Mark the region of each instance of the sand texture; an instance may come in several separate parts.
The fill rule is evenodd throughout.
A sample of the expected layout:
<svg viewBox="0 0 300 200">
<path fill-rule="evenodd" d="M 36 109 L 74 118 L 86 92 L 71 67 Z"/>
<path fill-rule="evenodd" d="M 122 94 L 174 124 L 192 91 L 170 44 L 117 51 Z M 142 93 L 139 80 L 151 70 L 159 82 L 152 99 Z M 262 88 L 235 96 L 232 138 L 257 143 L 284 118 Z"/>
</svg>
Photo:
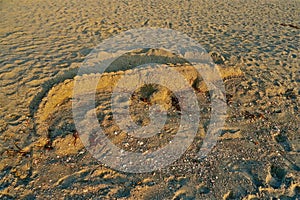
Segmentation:
<svg viewBox="0 0 300 200">
<path fill-rule="evenodd" d="M 234 0 L 230 1 L 200 0 L 178 1 L 89 0 L 85 1 L 71 0 L 60 1 L 20 0 L 0 0 L 1 19 L 0 26 L 0 199 L 196 199 L 295 199 L 300 198 L 300 64 L 300 0 L 281 1 L 277 0 L 249 1 Z M 192 144 L 178 160 L 163 169 L 147 173 L 126 173 L 104 166 L 87 151 L 76 130 L 72 114 L 73 92 L 75 81 L 80 79 L 87 84 L 98 80 L 95 96 L 96 107 L 84 114 L 95 111 L 99 122 L 108 137 L 115 145 L 128 151 L 139 152 L 155 151 L 170 142 L 178 130 L 181 112 L 173 93 L 168 88 L 158 85 L 152 85 L 139 88 L 132 96 L 130 109 L 132 118 L 137 124 L 144 126 L 150 123 L 149 107 L 159 103 L 168 113 L 168 119 L 162 131 L 153 137 L 138 139 L 129 135 L 114 123 L 110 106 L 113 89 L 124 74 L 138 80 L 137 74 L 155 70 L 151 65 L 136 69 L 131 67 L 154 59 L 180 73 L 195 92 L 199 105 L 201 118 L 196 136 Z M 197 159 L 196 155 L 205 137 L 211 114 L 211 94 L 206 84 L 191 65 L 170 53 L 155 49 L 148 49 L 127 54 L 115 61 L 104 74 L 92 72 L 83 76 L 77 76 L 78 69 L 88 54 L 102 41 L 125 31 L 143 27 L 169 28 L 186 34 L 201 44 L 209 54 L 219 70 L 225 87 L 227 112 L 224 126 L 216 144 L 205 158 Z M 82 88 L 82 96 L 91 92 Z M 88 144 L 94 145 L 91 139 Z"/>
</svg>

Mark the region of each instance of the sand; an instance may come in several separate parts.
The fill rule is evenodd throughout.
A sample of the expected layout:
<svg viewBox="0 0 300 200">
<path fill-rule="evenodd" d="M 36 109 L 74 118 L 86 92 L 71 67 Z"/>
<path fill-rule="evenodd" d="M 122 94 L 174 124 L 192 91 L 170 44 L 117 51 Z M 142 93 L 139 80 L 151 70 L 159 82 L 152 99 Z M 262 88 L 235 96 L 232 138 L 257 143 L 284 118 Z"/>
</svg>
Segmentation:
<svg viewBox="0 0 300 200">
<path fill-rule="evenodd" d="M 0 199 L 189 199 L 298 199 L 300 191 L 300 130 L 299 100 L 300 90 L 300 56 L 299 49 L 300 1 L 210 1 L 206 0 L 174 1 L 134 1 L 130 0 L 118 1 L 67 1 L 0 0 L 1 15 L 0 30 L 0 106 Z M 137 174 L 120 172 L 102 164 L 87 151 L 76 131 L 72 117 L 72 90 L 78 69 L 90 51 L 102 41 L 127 30 L 143 27 L 171 28 L 186 34 L 201 44 L 209 53 L 219 68 L 225 85 L 228 109 L 225 124 L 216 144 L 206 157 L 199 160 L 195 156 L 205 137 L 210 115 L 210 95 L 203 81 L 197 78 L 189 65 L 169 63 L 167 65 L 185 74 L 191 87 L 196 91 L 198 100 L 201 104 L 201 118 L 198 131 L 193 143 L 177 161 L 162 169 L 153 172 Z M 106 73 L 97 91 L 98 104 L 96 110 L 99 121 L 110 139 L 117 145 L 127 150 L 144 152 L 149 148 L 158 148 L 169 142 L 176 133 L 179 117 L 177 105 L 172 103 L 172 94 L 162 87 L 146 88 L 136 91 L 132 118 L 142 124 L 149 123 L 148 113 L 144 112 L 151 104 L 160 103 L 170 110 L 170 119 L 166 125 L 164 132 L 148 140 L 139 141 L 121 132 L 111 119 L 110 98 L 112 87 L 124 73 L 136 74 L 135 69 L 128 69 L 126 62 L 120 62 L 114 70 Z M 155 56 L 165 56 L 168 60 L 173 59 L 170 55 L 154 51 Z M 95 73 L 90 75 L 99 79 L 99 74 Z"/>
</svg>

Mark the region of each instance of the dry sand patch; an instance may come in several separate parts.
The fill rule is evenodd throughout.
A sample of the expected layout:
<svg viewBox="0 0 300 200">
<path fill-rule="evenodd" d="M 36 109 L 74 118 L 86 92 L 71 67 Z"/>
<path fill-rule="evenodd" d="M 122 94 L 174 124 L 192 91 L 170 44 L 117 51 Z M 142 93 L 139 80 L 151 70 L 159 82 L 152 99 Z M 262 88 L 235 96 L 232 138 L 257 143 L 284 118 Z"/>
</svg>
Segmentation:
<svg viewBox="0 0 300 200">
<path fill-rule="evenodd" d="M 0 142 L 0 199 L 43 199 L 47 198 L 66 199 L 215 199 L 299 199 L 300 182 L 299 177 L 299 125 L 300 121 L 299 108 L 299 56 L 299 1 L 264 0 L 260 1 L 192 1 L 105 1 L 65 1 L 1 0 L 0 5 L 1 14 L 0 31 Z M 202 104 L 201 114 L 203 118 L 195 142 L 181 158 L 170 166 L 157 172 L 142 174 L 127 174 L 112 170 L 98 163 L 84 148 L 72 124 L 70 99 L 73 81 L 79 66 L 93 48 L 103 40 L 129 29 L 147 27 L 171 28 L 182 32 L 199 41 L 221 67 L 225 85 L 228 108 L 226 123 L 219 141 L 208 157 L 202 160 L 195 160 L 193 156 L 201 144 L 201 139 L 205 134 L 205 126 L 209 117 L 209 98 L 205 92 L 205 86 L 187 69 L 186 74 L 192 78 L 191 85 L 201 91 L 196 94 Z M 159 92 L 146 94 L 150 102 L 133 99 L 137 105 L 132 112 L 147 108 L 149 103 L 170 99 L 170 93 L 159 87 Z M 109 106 L 105 104 L 98 107 L 99 116 L 108 132 L 114 133 L 116 128 L 110 124 Z M 97 93 L 102 102 L 108 102 L 108 84 Z M 128 138 L 128 148 L 132 147 L 137 151 L 144 151 L 140 144 Z M 113 70 L 106 76 L 116 78 L 131 66 L 125 65 L 123 71 Z M 126 134 L 111 135 L 112 140 L 117 144 L 127 138 Z M 135 117 L 143 123 L 147 123 L 147 113 L 139 113 Z M 170 103 L 165 104 L 175 111 L 172 117 L 176 120 L 178 108 Z M 166 133 L 173 134 L 176 130 L 166 127 Z M 161 136 L 162 145 L 171 138 Z M 148 143 L 157 146 L 156 139 Z M 240 77 L 239 69 L 245 74 Z"/>
</svg>

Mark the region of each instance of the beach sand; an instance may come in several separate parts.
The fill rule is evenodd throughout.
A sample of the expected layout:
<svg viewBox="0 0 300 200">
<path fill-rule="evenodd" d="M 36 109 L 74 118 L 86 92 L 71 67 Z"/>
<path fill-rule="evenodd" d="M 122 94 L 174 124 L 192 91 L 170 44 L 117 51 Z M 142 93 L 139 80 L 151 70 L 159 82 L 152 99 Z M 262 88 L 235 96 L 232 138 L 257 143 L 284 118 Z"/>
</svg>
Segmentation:
<svg viewBox="0 0 300 200">
<path fill-rule="evenodd" d="M 300 51 L 299 47 L 300 33 L 300 1 L 295 0 L 283 1 L 276 0 L 222 1 L 201 0 L 173 1 L 88 0 L 83 2 L 76 0 L 57 1 L 23 0 L 0 0 L 1 19 L 0 24 L 0 111 L 0 199 L 185 199 L 300 199 L 300 111 Z M 125 31 L 143 27 L 170 28 L 188 35 L 204 47 L 219 68 L 225 86 L 227 102 L 227 113 L 224 126 L 216 144 L 204 159 L 194 159 L 205 136 L 210 117 L 210 94 L 205 84 L 199 79 L 190 65 L 174 63 L 166 64 L 184 74 L 190 85 L 196 92 L 200 104 L 201 116 L 198 131 L 193 143 L 179 159 L 170 165 L 157 171 L 146 173 L 125 173 L 103 165 L 89 153 L 83 144 L 76 130 L 72 116 L 72 97 L 75 77 L 80 66 L 90 52 L 102 41 Z M 144 88 L 136 91 L 136 98 L 133 97 L 132 118 L 142 124 L 150 123 L 146 111 L 150 104 L 160 103 L 172 113 L 163 133 L 148 140 L 139 141 L 120 131 L 111 118 L 110 98 L 113 87 L 124 73 L 135 75 L 137 69 L 128 69 L 126 61 L 117 63 L 115 69 L 102 76 L 96 92 L 96 112 L 99 122 L 113 143 L 129 151 L 146 151 L 148 147 L 154 150 L 168 143 L 176 133 L 180 117 L 179 110 L 172 100 L 172 94 L 162 87 Z M 172 56 L 160 51 L 154 51 L 156 56 L 172 60 Z M 87 82 L 101 78 L 99 74 L 92 73 L 86 77 Z M 146 57 L 153 51 L 147 50 Z"/>
</svg>

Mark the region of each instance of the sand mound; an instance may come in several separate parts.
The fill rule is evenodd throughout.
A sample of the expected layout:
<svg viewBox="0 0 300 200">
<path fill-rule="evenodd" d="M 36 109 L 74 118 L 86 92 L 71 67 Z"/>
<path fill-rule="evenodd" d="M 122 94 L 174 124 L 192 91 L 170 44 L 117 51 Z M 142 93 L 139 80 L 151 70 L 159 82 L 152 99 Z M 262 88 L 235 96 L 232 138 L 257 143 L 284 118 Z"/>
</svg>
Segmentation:
<svg viewBox="0 0 300 200">
<path fill-rule="evenodd" d="M 49 91 L 46 96 L 39 101 L 35 98 L 35 102 L 40 102 L 37 110 L 34 115 L 36 126 L 36 132 L 43 140 L 44 145 L 51 143 L 53 148 L 60 151 L 66 142 L 61 138 L 68 138 L 70 145 L 72 140 L 74 144 L 75 138 L 68 136 L 76 133 L 76 129 L 72 117 L 72 103 L 74 84 L 74 79 L 68 79 L 68 76 L 66 80 L 53 86 Z M 116 72 L 107 72 L 103 75 L 94 73 L 85 75 L 82 77 L 73 77 L 78 78 L 88 86 L 90 82 L 99 82 L 98 87 L 96 89 L 96 102 L 98 102 L 96 106 L 97 114 L 102 120 L 101 124 L 108 129 L 109 135 L 114 135 L 115 131 L 120 132 L 117 128 L 111 125 L 110 116 L 111 111 L 109 107 L 111 94 L 119 79 L 125 74 L 129 77 L 131 76 L 134 80 L 138 78 L 137 74 L 142 73 L 139 71 L 144 71 L 148 73 L 154 69 L 149 67 L 138 69 L 134 69 Z M 147 117 L 147 113 L 140 112 L 141 110 L 146 109 L 149 105 L 153 105 L 157 104 L 161 105 L 170 112 L 181 111 L 176 98 L 169 89 L 158 85 L 147 85 L 138 89 L 131 100 L 134 106 L 132 111 L 138 115 L 132 116 L 135 121 L 144 124 L 149 123 L 149 118 Z M 206 85 L 200 76 L 192 66 L 178 64 L 169 66 L 181 73 L 191 87 L 198 93 L 202 93 L 202 95 L 209 95 Z M 235 67 L 228 68 L 219 66 L 218 68 L 223 76 L 224 80 L 229 80 L 232 78 L 240 78 L 244 75 L 239 68 Z M 122 137 L 124 140 L 125 133 L 121 134 L 119 139 L 115 138 L 116 141 L 122 141 Z M 83 148 L 80 145 L 78 149 Z M 156 137 L 151 140 L 155 141 Z M 172 127 L 171 123 L 168 127 Z M 133 141 L 130 143 L 134 143 L 137 141 Z M 87 90 L 86 92 L 91 92 Z"/>
</svg>

